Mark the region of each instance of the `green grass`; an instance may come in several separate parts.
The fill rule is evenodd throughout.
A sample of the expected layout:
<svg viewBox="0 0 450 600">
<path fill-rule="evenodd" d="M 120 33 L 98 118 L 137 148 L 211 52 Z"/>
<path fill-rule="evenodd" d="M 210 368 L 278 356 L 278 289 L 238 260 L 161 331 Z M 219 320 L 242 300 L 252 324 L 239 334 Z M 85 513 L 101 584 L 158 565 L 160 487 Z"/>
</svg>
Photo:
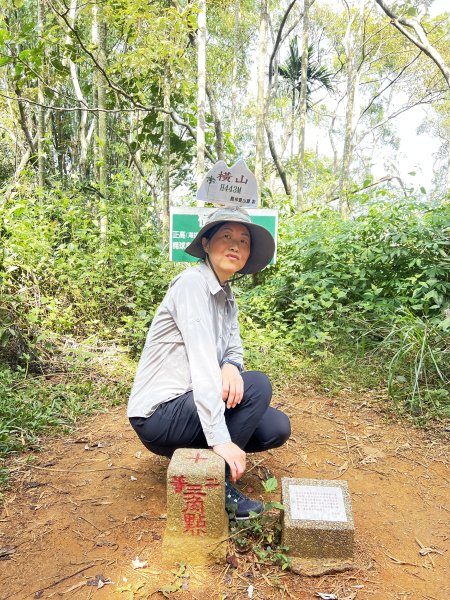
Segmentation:
<svg viewBox="0 0 450 600">
<path fill-rule="evenodd" d="M 363 343 L 364 339 L 357 341 L 344 337 L 319 355 L 309 356 L 306 349 L 295 347 L 274 329 L 258 327 L 250 318 L 246 320 L 243 336 L 246 368 L 261 370 L 269 374 L 275 389 L 284 389 L 288 381 L 303 381 L 320 393 L 331 395 L 348 391 L 353 394 L 376 390 L 390 402 L 385 408 L 394 410 L 397 414 L 413 420 L 416 424 L 425 425 L 434 420 L 444 420 L 450 418 L 449 367 L 450 350 L 447 333 L 425 320 L 410 316 L 389 325 L 392 329 L 386 332 L 379 342 Z"/>
<path fill-rule="evenodd" d="M 47 435 L 73 428 L 81 418 L 119 402 L 123 402 L 127 395 L 127 390 L 124 384 L 110 383 L 99 375 L 89 374 L 84 371 L 67 372 L 68 374 L 43 377 L 29 376 L 23 370 L 14 371 L 4 366 L 0 370 L 0 456 L 5 457 L 14 453 L 39 449 L 41 439 Z"/>
</svg>

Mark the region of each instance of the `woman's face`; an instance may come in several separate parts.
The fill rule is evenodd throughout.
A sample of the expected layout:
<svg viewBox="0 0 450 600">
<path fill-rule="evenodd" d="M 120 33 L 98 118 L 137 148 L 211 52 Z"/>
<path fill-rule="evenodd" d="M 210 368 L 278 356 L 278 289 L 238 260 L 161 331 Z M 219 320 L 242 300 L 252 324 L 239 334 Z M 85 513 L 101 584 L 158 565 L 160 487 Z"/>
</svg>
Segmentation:
<svg viewBox="0 0 450 600">
<path fill-rule="evenodd" d="M 246 226 L 235 222 L 227 222 L 222 225 L 209 240 L 203 236 L 202 243 L 203 247 L 208 256 L 217 275 L 222 283 L 229 279 L 232 275 L 242 269 L 245 265 L 250 254 L 251 246 L 251 240 L 250 233 Z"/>
</svg>

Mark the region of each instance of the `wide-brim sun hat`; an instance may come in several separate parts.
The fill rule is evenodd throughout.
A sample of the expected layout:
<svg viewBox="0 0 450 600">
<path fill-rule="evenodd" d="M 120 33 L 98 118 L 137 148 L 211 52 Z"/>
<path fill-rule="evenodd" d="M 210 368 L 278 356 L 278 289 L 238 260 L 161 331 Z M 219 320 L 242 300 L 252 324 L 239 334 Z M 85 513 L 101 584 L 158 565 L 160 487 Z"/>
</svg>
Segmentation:
<svg viewBox="0 0 450 600">
<path fill-rule="evenodd" d="M 262 226 L 252 223 L 248 212 L 239 207 L 234 208 L 227 207 L 218 209 L 209 215 L 205 225 L 202 227 L 194 239 L 185 250 L 190 255 L 200 259 L 206 259 L 206 253 L 202 244 L 202 239 L 208 231 L 220 224 L 227 222 L 234 222 L 242 224 L 246 226 L 250 232 L 251 238 L 251 246 L 249 258 L 244 266 L 238 273 L 245 274 L 253 274 L 265 268 L 271 261 L 275 252 L 275 242 L 270 232 Z"/>
</svg>

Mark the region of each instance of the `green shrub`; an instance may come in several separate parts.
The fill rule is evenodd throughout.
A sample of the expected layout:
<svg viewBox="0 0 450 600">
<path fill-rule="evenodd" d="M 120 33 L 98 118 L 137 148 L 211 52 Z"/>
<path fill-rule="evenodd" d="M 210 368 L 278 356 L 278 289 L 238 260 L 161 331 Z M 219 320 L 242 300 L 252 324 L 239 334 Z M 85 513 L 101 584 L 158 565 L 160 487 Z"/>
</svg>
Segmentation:
<svg viewBox="0 0 450 600">
<path fill-rule="evenodd" d="M 432 205 L 412 201 L 399 203 L 379 203 L 353 219 L 345 221 L 335 211 L 325 210 L 316 214 L 296 216 L 283 224 L 280 233 L 278 265 L 264 271 L 262 285 L 247 291 L 241 301 L 245 313 L 250 314 L 257 325 L 270 324 L 271 330 L 282 335 L 291 346 L 319 358 L 349 347 L 357 354 L 369 350 L 385 354 L 392 367 L 390 373 L 407 370 L 414 374 L 400 394 L 407 407 L 417 409 L 418 398 L 423 409 L 424 394 L 432 394 L 426 404 L 450 403 L 442 391 L 449 382 L 447 333 L 450 328 L 449 310 L 450 294 L 450 206 L 448 202 Z M 420 349 L 422 331 L 426 332 L 427 352 Z M 394 394 L 393 379 L 389 374 L 389 391 Z M 401 335 L 409 331 L 407 342 Z"/>
<path fill-rule="evenodd" d="M 2 209 L 3 254 L 0 263 L 0 310 L 3 325 L 0 331 L 0 356 L 11 365 L 19 364 L 24 353 L 32 357 L 31 368 L 40 370 L 57 337 L 74 336 L 79 339 L 94 335 L 103 339 L 126 341 L 135 353 L 140 348 L 152 317 L 165 292 L 168 283 L 178 270 L 165 259 L 166 253 L 158 228 L 149 221 L 142 224 L 134 219 L 135 206 L 117 202 L 115 196 L 111 195 L 109 207 L 108 237 L 102 240 L 99 231 L 98 216 L 92 205 L 94 201 L 81 190 L 54 190 L 38 197 L 26 191 L 10 200 Z"/>
</svg>

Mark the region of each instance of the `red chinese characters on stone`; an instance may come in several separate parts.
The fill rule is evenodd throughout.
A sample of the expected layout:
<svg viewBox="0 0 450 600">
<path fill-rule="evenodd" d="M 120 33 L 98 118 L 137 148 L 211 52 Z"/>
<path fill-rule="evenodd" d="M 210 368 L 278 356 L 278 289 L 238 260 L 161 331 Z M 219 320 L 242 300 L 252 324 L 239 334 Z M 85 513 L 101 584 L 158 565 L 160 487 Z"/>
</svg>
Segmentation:
<svg viewBox="0 0 450 600">
<path fill-rule="evenodd" d="M 206 524 L 204 512 L 204 498 L 207 494 L 202 490 L 203 486 L 198 484 L 187 484 L 186 488 L 183 492 L 184 508 L 183 506 L 184 529 L 184 533 L 189 533 L 192 535 L 206 535 Z"/>
<path fill-rule="evenodd" d="M 200 454 L 198 451 L 195 457 L 190 457 L 190 460 L 194 460 L 195 463 L 197 463 L 202 460 L 208 460 L 208 458 L 200 456 Z"/>
<path fill-rule="evenodd" d="M 215 488 L 220 486 L 220 482 L 215 478 L 207 478 L 206 481 L 205 486 L 208 487 Z"/>
<path fill-rule="evenodd" d="M 192 484 L 186 481 L 184 475 L 173 475 L 170 481 L 175 493 L 183 493 L 183 506 L 182 510 L 183 514 L 184 533 L 190 534 L 194 536 L 202 536 L 206 535 L 206 522 L 204 508 L 204 501 L 206 494 L 203 488 L 214 488 L 220 486 L 220 482 L 215 478 L 207 478 L 205 484 Z"/>
<path fill-rule="evenodd" d="M 182 475 L 177 476 L 173 475 L 170 481 L 170 483 L 174 489 L 175 493 L 180 493 L 183 491 L 184 487 L 186 484 L 185 477 Z"/>
</svg>

